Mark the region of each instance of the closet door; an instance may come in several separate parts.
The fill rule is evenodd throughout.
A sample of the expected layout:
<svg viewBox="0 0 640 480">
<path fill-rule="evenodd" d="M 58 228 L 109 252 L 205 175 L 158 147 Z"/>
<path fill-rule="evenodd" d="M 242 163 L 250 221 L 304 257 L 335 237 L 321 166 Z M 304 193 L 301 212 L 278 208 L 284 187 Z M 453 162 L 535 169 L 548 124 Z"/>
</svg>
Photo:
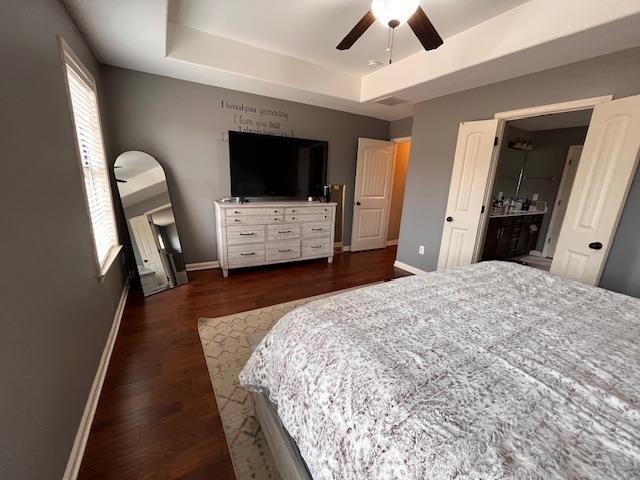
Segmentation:
<svg viewBox="0 0 640 480">
<path fill-rule="evenodd" d="M 482 215 L 482 207 L 488 182 L 499 122 L 497 119 L 466 122 L 460 124 L 448 201 L 444 222 L 438 265 L 438 270 L 459 266 L 468 265 L 472 263 Z"/>
<path fill-rule="evenodd" d="M 357 159 L 351 244 L 351 251 L 367 250 L 386 247 L 389 214 L 392 190 L 392 182 L 395 158 L 395 142 L 364 138 L 359 138 L 358 145 Z"/>
<path fill-rule="evenodd" d="M 551 268 L 552 273 L 593 285 L 598 284 L 637 165 L 640 146 L 640 96 L 634 96 L 597 105 L 594 110 L 563 223 Z"/>
</svg>

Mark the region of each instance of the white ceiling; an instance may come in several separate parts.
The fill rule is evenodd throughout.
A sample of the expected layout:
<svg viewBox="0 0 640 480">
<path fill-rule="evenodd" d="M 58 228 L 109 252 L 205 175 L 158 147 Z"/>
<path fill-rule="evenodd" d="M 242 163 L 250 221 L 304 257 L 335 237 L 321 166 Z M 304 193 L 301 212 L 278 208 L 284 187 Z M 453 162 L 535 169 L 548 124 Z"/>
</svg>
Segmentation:
<svg viewBox="0 0 640 480">
<path fill-rule="evenodd" d="M 153 156 L 141 151 L 127 151 L 118 156 L 113 166 L 118 168 L 115 171 L 117 177 L 124 180 L 128 180 L 150 170 L 160 166 Z"/>
<path fill-rule="evenodd" d="M 153 224 L 161 226 L 167 226 L 175 223 L 174 213 L 170 204 L 168 207 L 152 214 Z"/>
<path fill-rule="evenodd" d="M 640 0 L 607 0 L 605 9 L 601 0 L 422 0 L 421 3 L 445 39 L 445 44 L 435 51 L 425 52 L 405 24 L 398 28 L 394 64 L 369 70 L 366 63 L 371 59 L 384 60 L 386 37 L 384 28 L 376 22 L 349 51 L 339 52 L 334 47 L 370 7 L 367 0 L 63 0 L 102 63 L 176 78 L 391 120 L 413 115 L 413 103 L 640 45 Z M 392 108 L 374 102 L 391 94 L 410 101 Z"/>
<path fill-rule="evenodd" d="M 509 125 L 529 131 L 537 131 L 567 128 L 589 126 L 593 109 L 576 111 L 560 113 L 527 118 L 518 120 L 510 121 Z"/>
<path fill-rule="evenodd" d="M 298 58 L 354 75 L 365 75 L 371 71 L 367 60 L 374 59 L 387 63 L 388 59 L 386 52 L 388 29 L 379 22 L 373 24 L 351 49 L 339 52 L 335 47 L 371 7 L 371 0 L 243 0 L 223 1 L 201 0 L 173 0 L 170 5 L 170 20 L 182 26 L 199 30 L 286 55 Z M 529 0 L 422 0 L 421 5 L 441 35 L 445 39 L 517 6 Z M 423 48 L 407 24 L 397 27 L 394 39 L 393 60 L 397 61 L 419 51 Z"/>
</svg>

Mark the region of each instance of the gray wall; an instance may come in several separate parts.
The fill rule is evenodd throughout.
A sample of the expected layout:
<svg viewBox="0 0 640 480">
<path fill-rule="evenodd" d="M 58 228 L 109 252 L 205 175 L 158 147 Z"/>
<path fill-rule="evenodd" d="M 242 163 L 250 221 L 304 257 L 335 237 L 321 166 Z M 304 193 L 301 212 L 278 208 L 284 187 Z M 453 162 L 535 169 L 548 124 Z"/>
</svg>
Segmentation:
<svg viewBox="0 0 640 480">
<path fill-rule="evenodd" d="M 142 215 L 149 211 L 164 205 L 172 203 L 169 194 L 166 190 L 165 192 L 164 192 L 141 201 L 124 207 L 124 211 L 126 219 Z"/>
<path fill-rule="evenodd" d="M 640 93 L 640 48 L 635 48 L 585 61 L 434 99 L 416 105 L 413 126 L 411 156 L 407 181 L 398 255 L 398 260 L 425 270 L 435 270 L 437 263 L 459 122 L 492 118 L 496 112 L 614 93 L 617 98 Z M 640 227 L 640 175 L 636 174 L 633 186 L 600 285 L 640 297 L 640 249 L 636 246 Z M 418 244 L 426 245 L 425 256 L 418 254 Z"/>
<path fill-rule="evenodd" d="M 408 117 L 406 118 L 390 122 L 389 133 L 389 138 L 396 138 L 409 137 L 412 133 L 413 117 Z"/>
<path fill-rule="evenodd" d="M 241 128 L 329 141 L 328 183 L 347 184 L 345 220 L 345 245 L 350 243 L 354 180 L 358 137 L 389 139 L 389 122 L 362 116 L 280 100 L 113 67 L 103 67 L 103 77 L 106 88 L 106 115 L 109 129 L 113 135 L 116 155 L 127 150 L 142 150 L 154 156 L 165 168 L 178 228 L 187 263 L 209 261 L 217 258 L 215 235 L 213 200 L 230 194 L 230 181 L 227 132 Z"/>
<path fill-rule="evenodd" d="M 53 479 L 62 477 L 124 284 L 124 270 L 117 260 L 103 281 L 99 280 L 85 203 L 72 126 L 56 35 L 61 34 L 91 70 L 98 73 L 96 61 L 62 5 L 58 1 L 4 0 L 0 3 L 1 129 L 2 171 L 0 175 L 0 200 L 3 206 L 0 248 L 2 255 L 2 274 L 0 278 L 0 462 L 0 479 Z"/>
</svg>

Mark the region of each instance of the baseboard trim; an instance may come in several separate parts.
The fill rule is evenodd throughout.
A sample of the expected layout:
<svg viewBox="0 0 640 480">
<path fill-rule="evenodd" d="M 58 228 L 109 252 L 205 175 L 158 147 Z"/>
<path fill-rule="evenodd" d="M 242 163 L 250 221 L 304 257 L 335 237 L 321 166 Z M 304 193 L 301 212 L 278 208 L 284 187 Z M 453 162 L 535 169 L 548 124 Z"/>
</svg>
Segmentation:
<svg viewBox="0 0 640 480">
<path fill-rule="evenodd" d="M 389 246 L 393 246 L 398 245 L 398 239 L 393 239 L 395 240 L 389 240 L 386 245 Z"/>
<path fill-rule="evenodd" d="M 411 273 L 415 275 L 422 275 L 427 274 L 427 272 L 418 268 L 396 260 L 394 263 L 394 267 L 396 267 L 403 270 Z"/>
<path fill-rule="evenodd" d="M 351 251 L 351 245 L 345 245 L 342 247 L 342 251 L 344 252 L 348 252 Z"/>
<path fill-rule="evenodd" d="M 119 329 L 129 290 L 129 284 L 128 280 L 123 289 L 115 314 L 111 329 L 107 338 L 105 345 L 87 401 L 68 461 L 62 480 L 75 480 L 78 475 L 84 453 L 101 392 L 112 353 Z"/>
<path fill-rule="evenodd" d="M 219 262 L 217 261 L 209 261 L 205 262 L 202 262 L 186 264 L 186 270 L 189 271 L 194 271 L 210 269 L 220 268 Z"/>
</svg>

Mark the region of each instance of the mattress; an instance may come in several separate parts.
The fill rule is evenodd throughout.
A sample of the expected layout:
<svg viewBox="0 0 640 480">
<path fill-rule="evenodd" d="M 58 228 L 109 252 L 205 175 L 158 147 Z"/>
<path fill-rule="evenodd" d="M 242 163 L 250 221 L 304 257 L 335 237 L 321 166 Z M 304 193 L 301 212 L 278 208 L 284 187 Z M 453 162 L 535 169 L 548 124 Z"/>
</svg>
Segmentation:
<svg viewBox="0 0 640 480">
<path fill-rule="evenodd" d="M 521 265 L 487 261 L 470 267 L 400 279 L 309 303 L 285 315 L 262 340 L 239 376 L 243 386 L 267 394 L 285 428 L 294 440 L 314 479 L 457 479 L 538 478 L 624 479 L 640 477 L 640 300 L 570 281 Z"/>
</svg>

